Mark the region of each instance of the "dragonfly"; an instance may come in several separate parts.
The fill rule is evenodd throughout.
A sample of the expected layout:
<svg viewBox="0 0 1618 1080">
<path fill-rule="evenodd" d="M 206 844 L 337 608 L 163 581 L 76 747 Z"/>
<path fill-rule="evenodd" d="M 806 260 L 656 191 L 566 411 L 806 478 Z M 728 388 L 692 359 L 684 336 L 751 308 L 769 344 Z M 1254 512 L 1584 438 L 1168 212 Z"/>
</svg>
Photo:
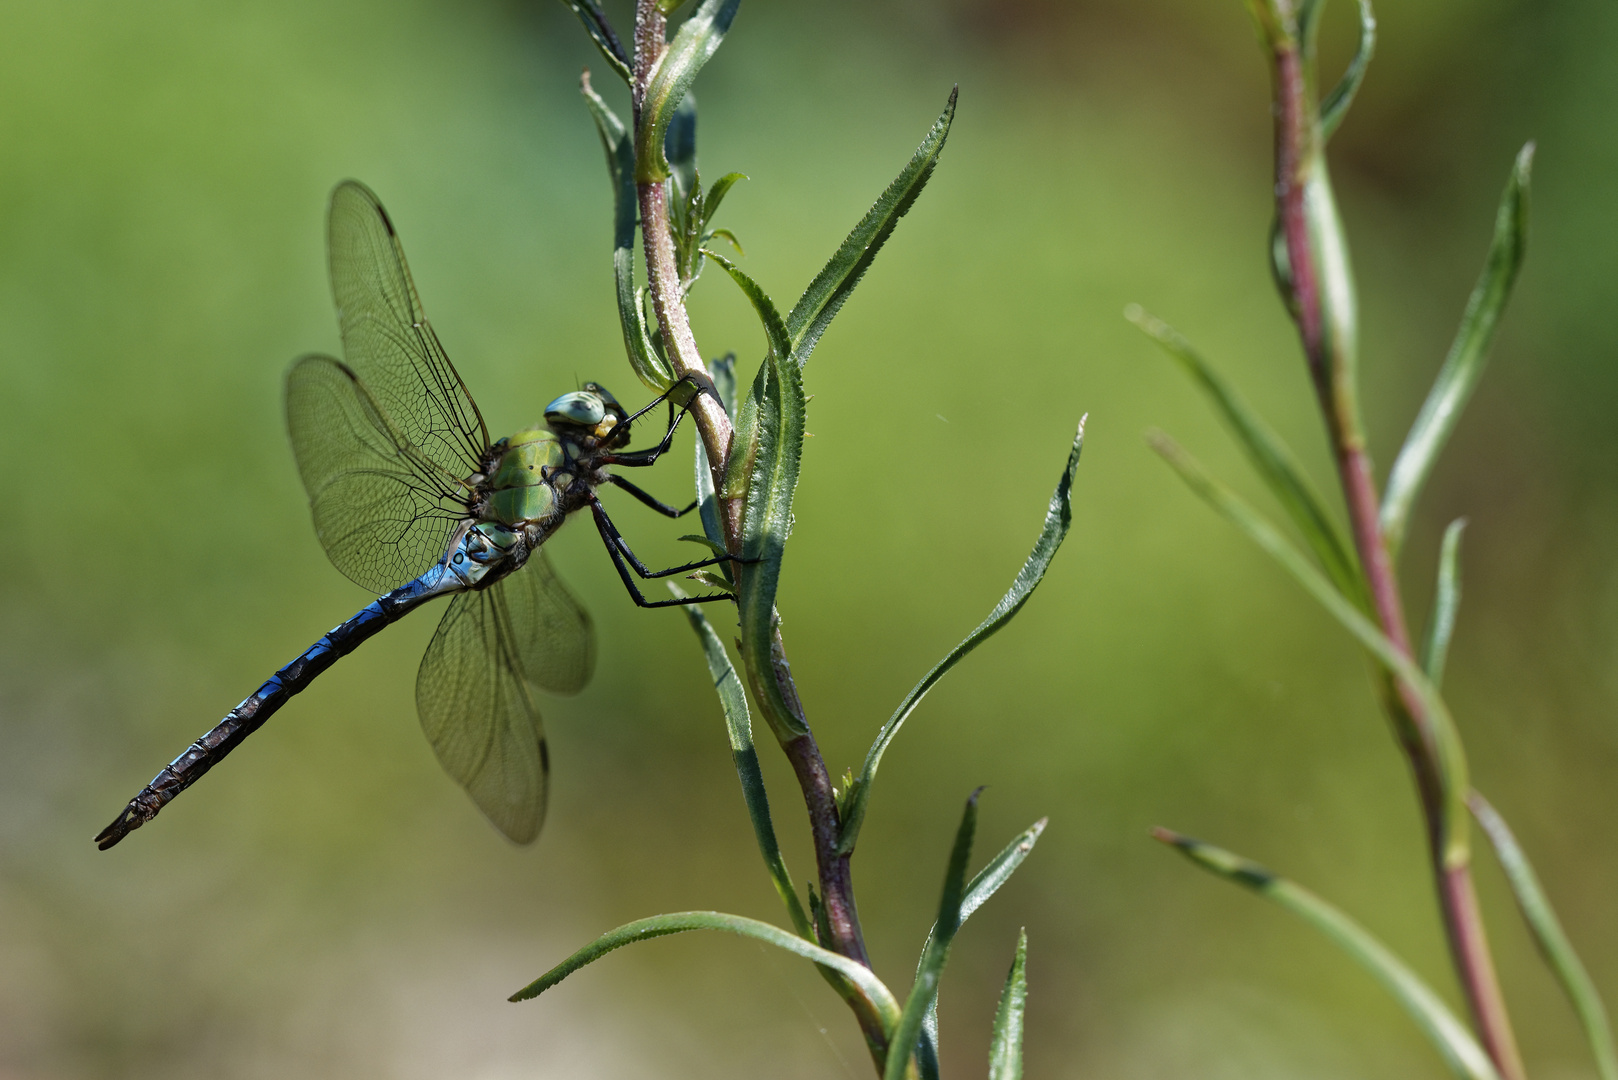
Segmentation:
<svg viewBox="0 0 1618 1080">
<path fill-rule="evenodd" d="M 612 484 L 659 513 L 675 519 L 692 510 L 663 503 L 610 468 L 651 466 L 667 450 L 699 387 L 686 379 L 633 415 L 594 382 L 547 404 L 543 424 L 491 442 L 480 411 L 426 319 L 395 228 L 377 197 L 358 181 L 345 181 L 332 193 L 328 221 L 329 265 L 345 360 L 317 354 L 297 359 L 287 377 L 285 403 L 289 434 L 320 542 L 337 570 L 378 597 L 280 670 L 160 772 L 94 840 L 105 851 L 154 817 L 334 663 L 387 626 L 438 597 L 452 597 L 421 662 L 415 685 L 420 726 L 441 763 L 500 832 L 521 845 L 536 839 L 545 815 L 549 759 L 535 691 L 574 694 L 587 684 L 594 665 L 594 632 L 589 615 L 556 574 L 541 546 L 573 514 L 588 510 L 631 597 L 642 608 L 726 600 L 724 592 L 649 601 L 634 583 L 697 570 L 729 560 L 725 554 L 654 572 L 636 557 L 607 514 L 596 489 Z M 670 415 L 662 439 L 650 449 L 629 451 L 632 424 L 666 400 Z"/>
</svg>

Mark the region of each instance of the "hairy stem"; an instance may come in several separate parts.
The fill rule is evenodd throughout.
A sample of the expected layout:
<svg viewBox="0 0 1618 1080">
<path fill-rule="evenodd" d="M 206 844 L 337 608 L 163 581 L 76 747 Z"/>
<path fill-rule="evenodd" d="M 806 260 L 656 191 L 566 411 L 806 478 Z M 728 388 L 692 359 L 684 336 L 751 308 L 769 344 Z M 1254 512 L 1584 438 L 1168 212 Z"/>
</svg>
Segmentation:
<svg viewBox="0 0 1618 1080">
<path fill-rule="evenodd" d="M 836 852 L 841 829 L 828 769 L 811 733 L 780 741 L 804 795 L 817 862 L 817 871 L 830 939 L 821 945 L 870 967 L 855 905 L 849 858 Z M 695 376 L 700 384 L 711 387 L 711 381 L 685 310 L 670 221 L 665 181 L 637 184 L 649 290 L 669 360 L 676 377 Z M 651 77 L 666 48 L 666 18 L 654 0 L 636 0 L 633 105 L 637 132 L 642 122 L 642 106 Z M 691 409 L 712 469 L 716 491 L 722 491 L 734 434 L 730 418 L 713 395 L 698 395 Z M 862 996 L 844 994 L 855 1013 L 880 1072 L 886 1056 L 886 1033 L 879 1015 Z M 777 630 L 770 668 L 781 694 L 806 732 L 808 727 Z M 721 500 L 722 522 L 729 551 L 741 551 L 742 498 Z M 767 696 L 758 694 L 761 707 L 767 707 Z"/>
<path fill-rule="evenodd" d="M 1413 656 L 1397 578 L 1379 523 L 1379 496 L 1359 417 L 1355 383 L 1357 322 L 1351 274 L 1326 171 L 1310 68 L 1289 0 L 1274 0 L 1261 21 L 1271 48 L 1276 104 L 1276 205 L 1287 256 L 1290 306 L 1300 334 L 1325 420 L 1358 554 L 1377 622 L 1396 650 Z M 1451 831 L 1467 824 L 1446 820 L 1443 776 L 1433 725 L 1414 689 L 1389 676 L 1381 695 L 1412 769 L 1426 821 L 1438 895 L 1453 961 L 1480 1037 L 1503 1080 L 1523 1080 L 1523 1069 L 1492 961 L 1464 847 L 1449 843 Z"/>
</svg>

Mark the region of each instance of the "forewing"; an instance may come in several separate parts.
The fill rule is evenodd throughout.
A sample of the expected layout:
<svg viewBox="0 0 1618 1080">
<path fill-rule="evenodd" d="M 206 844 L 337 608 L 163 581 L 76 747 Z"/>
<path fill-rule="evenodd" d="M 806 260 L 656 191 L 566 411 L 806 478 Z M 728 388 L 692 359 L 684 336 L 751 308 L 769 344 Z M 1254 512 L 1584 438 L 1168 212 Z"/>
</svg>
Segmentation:
<svg viewBox="0 0 1618 1080">
<path fill-rule="evenodd" d="M 593 672 L 595 649 L 593 625 L 589 615 L 556 574 L 545 553 L 541 550 L 498 586 L 504 588 L 515 653 L 529 682 L 555 694 L 575 694 L 584 688 Z"/>
<path fill-rule="evenodd" d="M 310 500 L 317 535 L 334 565 L 357 584 L 375 593 L 384 593 L 418 576 L 442 556 L 455 522 L 466 514 L 462 490 L 453 477 L 414 446 L 381 409 L 369 389 L 351 368 L 328 356 L 306 356 L 295 363 L 287 378 L 286 405 L 288 429 L 300 475 Z"/>
<path fill-rule="evenodd" d="M 511 840 L 525 845 L 537 837 L 544 819 L 548 761 L 542 723 L 516 649 L 507 599 L 509 577 L 485 590 L 456 594 L 442 619 L 421 663 L 416 688 L 419 717 L 423 730 L 444 768 L 467 792 L 492 823 Z"/>
<path fill-rule="evenodd" d="M 381 411 L 430 459 L 454 475 L 468 476 L 477 470 L 489 440 L 480 413 L 441 346 L 425 316 L 392 223 L 374 193 L 357 181 L 345 181 L 332 193 L 328 237 L 331 278 L 347 364 L 366 382 Z"/>
</svg>

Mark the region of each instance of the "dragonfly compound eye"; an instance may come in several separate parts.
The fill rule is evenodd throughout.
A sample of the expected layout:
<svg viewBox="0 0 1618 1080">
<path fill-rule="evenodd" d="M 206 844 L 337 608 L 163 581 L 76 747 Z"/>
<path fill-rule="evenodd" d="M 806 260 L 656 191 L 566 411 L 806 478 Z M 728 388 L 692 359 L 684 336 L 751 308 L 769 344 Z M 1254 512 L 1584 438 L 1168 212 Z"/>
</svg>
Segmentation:
<svg viewBox="0 0 1618 1080">
<path fill-rule="evenodd" d="M 588 391 L 576 391 L 557 398 L 546 407 L 545 413 L 546 421 L 553 425 L 560 424 L 594 429 L 606 417 L 607 406 L 599 394 Z"/>
</svg>

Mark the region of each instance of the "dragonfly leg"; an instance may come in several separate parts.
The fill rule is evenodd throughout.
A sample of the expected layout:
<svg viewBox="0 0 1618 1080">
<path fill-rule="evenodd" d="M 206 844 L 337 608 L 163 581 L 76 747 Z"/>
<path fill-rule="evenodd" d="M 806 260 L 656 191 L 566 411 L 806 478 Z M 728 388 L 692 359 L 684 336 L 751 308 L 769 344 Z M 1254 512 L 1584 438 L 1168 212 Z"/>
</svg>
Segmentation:
<svg viewBox="0 0 1618 1080">
<path fill-rule="evenodd" d="M 654 464 L 663 453 L 668 451 L 678 427 L 695 398 L 704 391 L 694 377 L 689 376 L 677 382 L 665 393 L 629 418 L 625 423 L 630 423 L 656 406 L 661 401 L 669 399 L 670 419 L 665 433 L 659 444 L 651 449 L 621 454 L 603 454 L 600 459 L 603 464 L 614 464 L 629 467 L 645 467 Z M 682 383 L 688 383 L 696 389 L 683 404 L 677 406 L 671 396 Z"/>
<path fill-rule="evenodd" d="M 663 502 L 622 477 L 612 476 L 611 482 L 651 509 L 670 518 L 679 518 L 695 509 L 698 504 L 695 500 L 682 509 Z"/>
<path fill-rule="evenodd" d="M 638 606 L 648 608 L 684 605 L 734 599 L 729 593 L 718 593 L 653 601 L 647 600 L 637 587 L 631 569 L 643 579 L 655 579 L 731 560 L 730 556 L 716 557 L 661 571 L 650 571 L 634 554 L 612 523 L 600 501 L 592 496 L 591 507 L 596 524 L 620 577 L 631 597 Z"/>
</svg>

